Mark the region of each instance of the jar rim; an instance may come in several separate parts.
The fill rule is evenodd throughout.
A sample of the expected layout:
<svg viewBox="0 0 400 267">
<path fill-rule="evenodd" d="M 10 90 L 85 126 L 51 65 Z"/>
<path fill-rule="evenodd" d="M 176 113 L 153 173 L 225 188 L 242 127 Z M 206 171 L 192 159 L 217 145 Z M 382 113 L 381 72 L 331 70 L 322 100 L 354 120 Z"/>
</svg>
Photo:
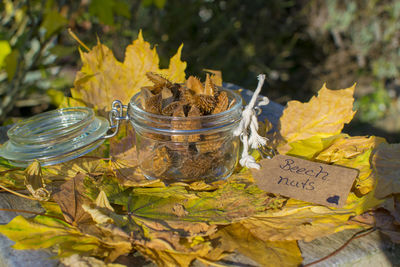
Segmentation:
<svg viewBox="0 0 400 267">
<path fill-rule="evenodd" d="M 241 108 L 243 103 L 242 98 L 240 95 L 232 90 L 222 87 L 218 87 L 220 91 L 224 91 L 230 94 L 234 97 L 235 101 L 234 105 L 231 108 L 219 113 L 200 116 L 186 117 L 176 117 L 159 114 L 150 113 L 139 107 L 137 103 L 139 103 L 140 92 L 136 93 L 129 101 L 129 109 L 131 109 L 135 112 L 141 115 L 148 116 L 156 119 L 163 120 L 178 120 L 182 121 L 189 120 L 198 120 L 217 119 L 228 115 L 235 112 L 240 108 Z M 128 112 L 128 116 L 132 116 L 130 112 Z"/>
<path fill-rule="evenodd" d="M 7 131 L 10 140 L 6 141 L 0 148 L 0 156 L 5 158 L 16 166 L 28 166 L 33 160 L 37 160 L 44 166 L 59 163 L 76 158 L 91 151 L 99 146 L 105 139 L 103 138 L 109 128 L 109 122 L 104 118 L 95 116 L 92 109 L 85 107 L 70 107 L 41 113 L 17 123 Z"/>
<path fill-rule="evenodd" d="M 94 118 L 94 112 L 92 109 L 85 107 L 68 107 L 54 110 L 35 115 L 29 118 L 16 123 L 7 132 L 9 139 L 18 143 L 47 141 L 55 139 L 61 136 L 64 136 L 72 132 L 80 130 L 87 126 L 87 124 L 92 122 Z M 63 125 L 59 128 L 54 130 L 48 131 L 35 132 L 36 128 L 40 122 L 44 122 L 51 119 L 68 121 L 65 118 L 66 115 L 72 116 L 79 115 L 78 120 L 72 123 Z"/>
</svg>

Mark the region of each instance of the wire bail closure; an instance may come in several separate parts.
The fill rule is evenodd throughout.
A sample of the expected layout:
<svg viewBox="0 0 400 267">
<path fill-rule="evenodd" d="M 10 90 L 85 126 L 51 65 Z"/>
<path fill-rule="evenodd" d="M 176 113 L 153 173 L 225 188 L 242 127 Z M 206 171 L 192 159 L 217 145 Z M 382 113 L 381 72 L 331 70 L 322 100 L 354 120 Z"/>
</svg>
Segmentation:
<svg viewBox="0 0 400 267">
<path fill-rule="evenodd" d="M 112 103 L 112 108 L 110 112 L 109 113 L 109 121 L 110 125 L 108 131 L 113 131 L 102 138 L 106 139 L 114 137 L 119 132 L 120 122 L 120 121 L 124 120 L 128 120 L 128 116 L 126 111 L 124 116 L 124 110 L 127 110 L 128 106 L 127 105 L 123 105 L 121 101 L 119 100 L 114 100 Z"/>
</svg>

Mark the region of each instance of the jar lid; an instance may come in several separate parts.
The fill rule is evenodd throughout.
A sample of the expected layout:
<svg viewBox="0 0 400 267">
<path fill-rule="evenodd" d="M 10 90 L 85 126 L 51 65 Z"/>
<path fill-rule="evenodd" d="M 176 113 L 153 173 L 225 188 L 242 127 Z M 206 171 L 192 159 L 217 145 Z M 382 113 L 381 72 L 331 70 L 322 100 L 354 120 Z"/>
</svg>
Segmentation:
<svg viewBox="0 0 400 267">
<path fill-rule="evenodd" d="M 104 118 L 95 116 L 92 109 L 84 107 L 74 107 L 72 108 L 65 108 L 42 113 L 17 123 L 13 127 L 9 129 L 7 133 L 9 140 L 0 147 L 0 156 L 9 160 L 13 165 L 18 166 L 25 167 L 35 160 L 38 160 L 42 166 L 51 165 L 74 159 L 88 153 L 96 148 L 104 142 L 104 137 L 110 127 L 109 122 Z"/>
</svg>

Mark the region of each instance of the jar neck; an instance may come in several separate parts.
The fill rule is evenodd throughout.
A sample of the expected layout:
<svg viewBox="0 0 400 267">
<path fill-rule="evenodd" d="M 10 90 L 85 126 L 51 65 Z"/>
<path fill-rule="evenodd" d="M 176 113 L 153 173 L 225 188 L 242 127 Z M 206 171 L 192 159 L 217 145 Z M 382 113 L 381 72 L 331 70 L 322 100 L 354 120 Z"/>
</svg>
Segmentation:
<svg viewBox="0 0 400 267">
<path fill-rule="evenodd" d="M 180 134 L 190 134 L 213 131 L 220 131 L 224 129 L 233 127 L 241 120 L 242 104 L 242 99 L 238 94 L 228 89 L 220 89 L 227 93 L 229 102 L 234 101 L 235 104 L 229 109 L 220 113 L 196 117 L 173 117 L 150 113 L 143 110 L 141 106 L 140 97 L 140 93 L 133 96 L 129 104 L 128 111 L 128 115 L 129 119 L 135 128 L 139 127 L 139 128 L 154 132 Z"/>
</svg>

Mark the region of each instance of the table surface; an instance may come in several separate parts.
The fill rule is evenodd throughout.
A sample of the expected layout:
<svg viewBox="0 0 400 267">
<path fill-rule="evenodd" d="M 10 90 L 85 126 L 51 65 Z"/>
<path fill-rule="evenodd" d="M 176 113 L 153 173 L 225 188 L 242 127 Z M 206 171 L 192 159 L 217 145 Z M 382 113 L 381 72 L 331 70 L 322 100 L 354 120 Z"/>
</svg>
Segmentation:
<svg viewBox="0 0 400 267">
<path fill-rule="evenodd" d="M 388 238 L 376 231 L 369 235 L 352 241 L 349 245 L 336 255 L 324 261 L 312 266 L 360 266 L 364 267 L 369 266 L 373 267 L 386 266 L 400 266 L 400 245 L 393 244 Z M 28 266 L 32 267 L 55 266 L 64 266 L 59 261 L 49 258 L 56 255 L 49 250 L 15 250 L 10 246 L 14 243 L 7 238 L 7 237 L 0 235 L 0 267 L 5 266 Z M 331 253 L 345 243 L 357 230 L 347 230 L 332 235 L 317 239 L 311 242 L 298 241 L 305 264 L 315 261 Z M 38 212 L 42 211 L 40 205 L 36 202 L 21 198 L 8 193 L 0 193 L 0 208 L 29 210 Z M 267 118 L 276 126 L 284 108 L 277 103 L 271 102 L 267 106 L 263 107 L 263 111 L 259 118 L 261 121 Z M 244 256 L 239 254 L 232 254 L 220 262 L 228 266 L 237 266 L 246 267 L 259 266 L 258 264 Z M 0 224 L 5 224 L 12 220 L 17 215 L 29 216 L 12 212 L 8 212 L 0 211 Z M 6 137 L 6 127 L 0 127 L 0 142 L 4 142 Z M 251 97 L 251 92 L 245 89 L 242 94 L 246 101 Z M 153 263 L 143 260 L 143 266 L 155 266 Z M 202 263 L 195 261 L 193 266 L 197 267 L 204 266 Z M 236 86 L 227 84 L 229 88 L 237 89 Z M 130 265 L 126 262 L 120 262 L 132 267 L 138 264 Z"/>
</svg>

